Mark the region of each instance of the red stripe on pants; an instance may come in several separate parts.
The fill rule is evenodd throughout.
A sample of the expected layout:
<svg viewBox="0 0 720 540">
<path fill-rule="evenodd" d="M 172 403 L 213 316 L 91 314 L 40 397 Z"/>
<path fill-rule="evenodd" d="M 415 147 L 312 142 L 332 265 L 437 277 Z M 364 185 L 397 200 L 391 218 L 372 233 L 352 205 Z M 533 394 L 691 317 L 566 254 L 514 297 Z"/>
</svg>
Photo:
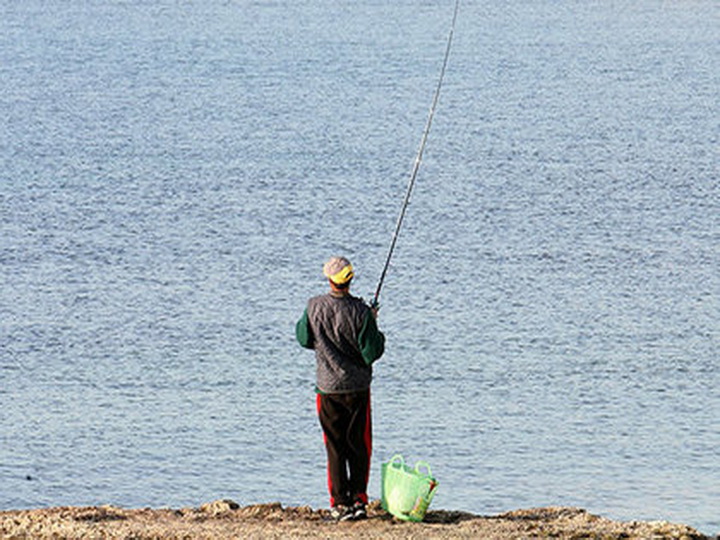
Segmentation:
<svg viewBox="0 0 720 540">
<path fill-rule="evenodd" d="M 331 507 L 339 504 L 349 505 L 358 500 L 367 503 L 367 487 L 369 479 L 372 444 L 372 431 L 370 391 L 366 391 L 338 394 L 317 394 L 317 409 L 327 453 L 328 486 Z"/>
</svg>

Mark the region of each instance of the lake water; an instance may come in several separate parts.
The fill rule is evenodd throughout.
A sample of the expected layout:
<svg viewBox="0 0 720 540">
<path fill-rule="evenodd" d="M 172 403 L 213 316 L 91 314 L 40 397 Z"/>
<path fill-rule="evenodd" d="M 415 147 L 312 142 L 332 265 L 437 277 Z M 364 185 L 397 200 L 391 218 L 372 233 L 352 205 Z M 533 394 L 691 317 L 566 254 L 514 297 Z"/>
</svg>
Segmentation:
<svg viewBox="0 0 720 540">
<path fill-rule="evenodd" d="M 62 505 L 193 506 L 219 498 L 323 507 L 327 504 L 324 449 L 314 410 L 314 358 L 294 341 L 294 325 L 310 296 L 324 292 L 321 265 L 329 255 L 345 254 L 356 264 L 355 293 L 369 299 L 377 284 L 436 84 L 452 14 L 452 1 L 282 1 L 25 1 L 0 6 L 0 382 L 0 509 Z M 380 464 L 396 453 L 428 461 L 441 484 L 433 506 L 488 515 L 538 505 L 571 505 L 616 519 L 655 519 L 687 523 L 710 535 L 720 532 L 720 186 L 719 177 L 720 4 L 716 0 L 495 2 L 462 0 L 446 78 L 422 167 L 381 298 L 380 324 L 387 337 L 387 352 L 375 369 L 372 498 L 379 497 Z"/>
</svg>

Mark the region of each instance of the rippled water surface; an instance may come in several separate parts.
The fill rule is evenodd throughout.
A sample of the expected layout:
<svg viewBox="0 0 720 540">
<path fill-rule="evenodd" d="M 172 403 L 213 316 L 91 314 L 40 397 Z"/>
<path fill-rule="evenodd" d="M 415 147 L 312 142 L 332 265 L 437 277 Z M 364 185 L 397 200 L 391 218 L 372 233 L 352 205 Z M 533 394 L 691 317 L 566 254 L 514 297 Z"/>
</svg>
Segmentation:
<svg viewBox="0 0 720 540">
<path fill-rule="evenodd" d="M 30 1 L 0 6 L 0 287 L 0 509 L 56 505 L 187 506 L 227 496 L 243 504 L 272 501 L 326 506 L 324 450 L 314 411 L 313 356 L 294 342 L 294 325 L 308 297 L 324 291 L 320 267 L 329 254 L 345 253 L 358 269 L 355 292 L 368 298 L 376 286 L 436 83 L 452 13 L 452 2 L 166 1 Z M 441 484 L 434 506 L 489 514 L 530 506 L 573 505 L 616 519 L 660 519 L 688 523 L 711 535 L 719 532 L 720 305 L 720 190 L 718 178 L 720 6 L 716 1 L 556 2 L 547 0 L 504 3 L 463 0 L 443 91 L 417 184 L 383 292 L 380 322 L 389 344 L 375 372 L 373 497 L 379 497 L 380 464 L 397 452 L 428 461 Z"/>
</svg>

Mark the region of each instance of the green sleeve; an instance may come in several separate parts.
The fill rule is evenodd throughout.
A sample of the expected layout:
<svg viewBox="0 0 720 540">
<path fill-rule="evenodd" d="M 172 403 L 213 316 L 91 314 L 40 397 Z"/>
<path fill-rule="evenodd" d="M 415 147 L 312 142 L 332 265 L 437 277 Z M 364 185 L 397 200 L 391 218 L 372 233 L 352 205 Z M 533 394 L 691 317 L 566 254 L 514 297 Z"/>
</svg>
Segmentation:
<svg viewBox="0 0 720 540">
<path fill-rule="evenodd" d="M 296 337 L 301 346 L 310 349 L 314 347 L 313 335 L 309 326 L 309 322 L 306 308 L 301 317 L 296 324 Z"/>
<path fill-rule="evenodd" d="M 367 365 L 370 365 L 381 357 L 384 351 L 385 337 L 383 333 L 379 331 L 375 318 L 372 312 L 368 311 L 358 336 L 358 341 L 362 355 Z"/>
</svg>

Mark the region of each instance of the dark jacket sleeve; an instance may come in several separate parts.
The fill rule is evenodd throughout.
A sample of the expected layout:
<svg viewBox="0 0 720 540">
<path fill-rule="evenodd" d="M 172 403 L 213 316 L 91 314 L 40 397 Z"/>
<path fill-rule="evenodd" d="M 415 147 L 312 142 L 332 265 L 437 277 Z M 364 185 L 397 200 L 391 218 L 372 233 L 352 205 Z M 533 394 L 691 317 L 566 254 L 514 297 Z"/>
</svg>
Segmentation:
<svg viewBox="0 0 720 540">
<path fill-rule="evenodd" d="M 375 361 L 381 357 L 384 351 L 385 337 L 383 333 L 379 331 L 374 315 L 368 310 L 358 336 L 358 342 L 364 360 L 367 365 L 372 365 Z"/>
<path fill-rule="evenodd" d="M 314 341 L 308 318 L 307 310 L 306 308 L 303 314 L 296 324 L 296 337 L 301 346 L 310 349 L 314 349 Z"/>
</svg>

